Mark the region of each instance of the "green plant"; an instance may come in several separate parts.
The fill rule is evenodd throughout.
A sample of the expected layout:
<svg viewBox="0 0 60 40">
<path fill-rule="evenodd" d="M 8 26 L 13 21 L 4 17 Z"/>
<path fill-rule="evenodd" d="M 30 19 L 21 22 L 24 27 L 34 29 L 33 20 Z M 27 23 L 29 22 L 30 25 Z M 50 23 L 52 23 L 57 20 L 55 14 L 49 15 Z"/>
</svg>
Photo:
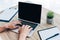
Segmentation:
<svg viewBox="0 0 60 40">
<path fill-rule="evenodd" d="M 47 18 L 52 19 L 54 16 L 54 12 L 50 11 L 49 11 L 47 15 Z"/>
</svg>

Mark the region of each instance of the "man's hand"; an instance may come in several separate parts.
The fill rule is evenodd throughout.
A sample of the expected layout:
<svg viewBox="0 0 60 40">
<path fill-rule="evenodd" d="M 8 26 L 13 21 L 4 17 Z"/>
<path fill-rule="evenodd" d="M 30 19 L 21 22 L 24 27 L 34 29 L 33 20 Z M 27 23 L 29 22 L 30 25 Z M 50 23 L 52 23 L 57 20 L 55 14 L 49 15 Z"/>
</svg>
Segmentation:
<svg viewBox="0 0 60 40">
<path fill-rule="evenodd" d="M 14 25 L 19 24 L 22 22 L 20 21 L 16 20 L 18 21 L 14 21 L 6 24 L 0 27 L 0 32 L 5 31 L 7 29 L 11 29 L 18 28 Z"/>
<path fill-rule="evenodd" d="M 17 21 L 19 20 L 8 23 L 4 25 L 5 28 L 12 29 L 16 28 L 16 26 L 14 25 L 22 23 L 20 22 L 22 21 Z"/>
<path fill-rule="evenodd" d="M 32 30 L 31 26 L 27 25 L 23 25 L 20 29 L 19 27 L 20 31 L 19 29 L 19 40 L 25 40 L 25 39 L 28 35 L 31 30 Z"/>
</svg>

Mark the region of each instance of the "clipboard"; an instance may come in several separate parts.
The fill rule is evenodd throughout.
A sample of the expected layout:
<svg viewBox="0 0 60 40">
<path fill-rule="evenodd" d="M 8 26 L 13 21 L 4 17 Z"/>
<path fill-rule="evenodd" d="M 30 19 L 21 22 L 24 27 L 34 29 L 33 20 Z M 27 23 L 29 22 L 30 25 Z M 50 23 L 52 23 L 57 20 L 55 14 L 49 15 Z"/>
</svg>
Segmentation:
<svg viewBox="0 0 60 40">
<path fill-rule="evenodd" d="M 56 26 L 55 27 L 47 28 L 42 30 L 39 30 L 37 31 L 39 36 L 40 40 L 45 40 L 44 37 L 47 38 L 57 33 L 59 33 L 59 35 L 57 37 L 52 38 L 51 40 L 55 40 L 55 38 L 56 38 L 60 40 L 59 36 L 60 37 L 60 32 L 59 29 Z M 47 34 L 48 36 L 46 37 L 46 30 L 48 31 L 48 30 L 52 30 L 51 32 L 49 32 L 50 35 Z M 45 31 L 45 33 L 41 31 Z M 42 35 L 41 35 L 41 32 L 42 32 Z M 44 37 L 42 37 L 43 35 Z M 45 37 L 44 34 L 45 34 Z M 54 30 L 53 29 L 54 29 Z M 56 31 L 56 32 L 55 31 Z M 54 32 L 55 32 L 55 33 Z"/>
<path fill-rule="evenodd" d="M 16 8 L 8 8 L 0 14 L 0 21 L 4 22 L 8 22 L 11 21 L 14 16 L 18 13 L 18 9 Z"/>
</svg>

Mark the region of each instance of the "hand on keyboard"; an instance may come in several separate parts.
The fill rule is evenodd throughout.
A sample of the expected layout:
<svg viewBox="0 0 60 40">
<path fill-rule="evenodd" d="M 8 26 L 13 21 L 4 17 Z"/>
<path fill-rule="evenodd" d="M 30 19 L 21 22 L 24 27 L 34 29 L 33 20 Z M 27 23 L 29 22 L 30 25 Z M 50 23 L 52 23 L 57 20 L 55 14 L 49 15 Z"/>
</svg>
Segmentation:
<svg viewBox="0 0 60 40">
<path fill-rule="evenodd" d="M 14 21 L 6 24 L 2 26 L 0 26 L 0 32 L 2 32 L 6 30 L 7 29 L 13 29 L 18 27 L 14 25 L 19 24 L 22 22 L 20 21 L 16 20 L 18 21 Z"/>
<path fill-rule="evenodd" d="M 19 28 L 19 33 L 20 35 L 19 36 L 23 38 L 28 36 L 29 32 L 32 30 L 31 26 L 27 25 L 23 25 L 23 26 Z"/>
<path fill-rule="evenodd" d="M 17 27 L 17 26 L 14 25 L 22 23 L 20 22 L 22 21 L 17 21 L 19 20 L 15 21 L 5 24 L 4 27 L 9 29 L 13 29 Z"/>
</svg>

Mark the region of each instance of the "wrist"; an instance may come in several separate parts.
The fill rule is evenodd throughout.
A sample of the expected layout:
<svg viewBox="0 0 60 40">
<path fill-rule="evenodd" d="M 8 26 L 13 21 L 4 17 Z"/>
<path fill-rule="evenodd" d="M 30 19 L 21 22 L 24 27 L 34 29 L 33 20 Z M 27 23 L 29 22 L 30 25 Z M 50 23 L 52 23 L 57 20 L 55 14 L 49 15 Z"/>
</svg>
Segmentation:
<svg viewBox="0 0 60 40">
<path fill-rule="evenodd" d="M 2 27 L 5 29 L 7 29 L 7 27 L 5 26 Z"/>
<path fill-rule="evenodd" d="M 26 38 L 26 34 L 22 34 L 24 33 L 20 34 L 20 37 Z"/>
<path fill-rule="evenodd" d="M 22 34 L 19 35 L 19 40 L 26 40 L 26 36 L 25 36 Z"/>
<path fill-rule="evenodd" d="M 6 30 L 6 28 L 2 26 L 1 28 L 0 26 L 0 32 L 2 32 Z"/>
</svg>

